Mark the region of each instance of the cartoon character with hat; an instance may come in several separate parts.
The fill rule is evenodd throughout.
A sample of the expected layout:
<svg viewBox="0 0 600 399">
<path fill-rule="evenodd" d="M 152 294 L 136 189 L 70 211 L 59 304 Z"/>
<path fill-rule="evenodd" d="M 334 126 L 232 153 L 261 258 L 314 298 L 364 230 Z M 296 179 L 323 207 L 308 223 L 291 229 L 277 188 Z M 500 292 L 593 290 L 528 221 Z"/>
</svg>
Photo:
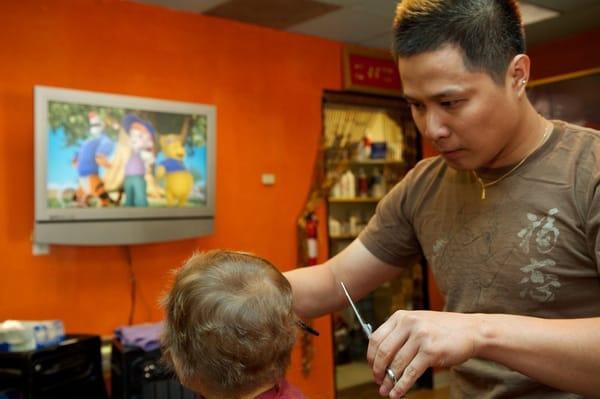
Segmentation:
<svg viewBox="0 0 600 399">
<path fill-rule="evenodd" d="M 148 169 L 154 162 L 154 139 L 155 131 L 151 123 L 141 119 L 135 114 L 129 113 L 123 119 L 121 124 L 129 139 L 129 143 L 131 151 L 125 167 L 123 187 L 125 196 L 125 206 L 136 207 L 148 207 L 147 190 L 147 184 L 145 176 Z"/>
</svg>

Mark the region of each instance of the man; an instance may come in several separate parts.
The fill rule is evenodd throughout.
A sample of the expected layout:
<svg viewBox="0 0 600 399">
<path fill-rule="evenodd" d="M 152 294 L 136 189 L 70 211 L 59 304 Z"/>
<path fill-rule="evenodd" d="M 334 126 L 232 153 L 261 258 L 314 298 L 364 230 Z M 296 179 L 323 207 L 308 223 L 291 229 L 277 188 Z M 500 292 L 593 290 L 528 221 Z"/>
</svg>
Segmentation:
<svg viewBox="0 0 600 399">
<path fill-rule="evenodd" d="M 292 285 L 296 312 L 309 318 L 347 306 L 338 282 L 343 281 L 353 296 L 359 298 L 400 273 L 400 267 L 424 255 L 445 298 L 447 312 L 397 311 L 372 335 L 367 356 L 382 395 L 400 399 L 429 366 L 452 367 L 451 393 L 452 397 L 521 398 L 545 397 L 564 398 L 600 395 L 600 285 L 600 136 L 597 132 L 561 122 L 546 120 L 534 110 L 524 91 L 530 75 L 530 61 L 526 54 L 522 26 L 517 2 L 502 0 L 404 0 L 399 4 L 394 25 L 394 53 L 399 68 L 404 93 L 419 131 L 440 152 L 440 156 L 421 161 L 382 201 L 365 231 L 349 247 L 322 265 L 295 270 L 286 274 Z M 385 377 L 388 365 L 397 379 Z"/>
</svg>

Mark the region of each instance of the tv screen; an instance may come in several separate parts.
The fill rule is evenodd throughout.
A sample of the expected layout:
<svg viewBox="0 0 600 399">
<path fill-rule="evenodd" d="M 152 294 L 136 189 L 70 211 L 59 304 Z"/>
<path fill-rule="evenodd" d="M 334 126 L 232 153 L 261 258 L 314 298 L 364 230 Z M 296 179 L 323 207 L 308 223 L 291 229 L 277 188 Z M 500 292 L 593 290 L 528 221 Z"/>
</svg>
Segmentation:
<svg viewBox="0 0 600 399">
<path fill-rule="evenodd" d="M 35 86 L 35 220 L 34 241 L 39 243 L 90 244 L 100 245 L 141 243 L 182 239 L 211 233 L 214 215 L 215 177 L 215 106 L 49 87 Z"/>
</svg>

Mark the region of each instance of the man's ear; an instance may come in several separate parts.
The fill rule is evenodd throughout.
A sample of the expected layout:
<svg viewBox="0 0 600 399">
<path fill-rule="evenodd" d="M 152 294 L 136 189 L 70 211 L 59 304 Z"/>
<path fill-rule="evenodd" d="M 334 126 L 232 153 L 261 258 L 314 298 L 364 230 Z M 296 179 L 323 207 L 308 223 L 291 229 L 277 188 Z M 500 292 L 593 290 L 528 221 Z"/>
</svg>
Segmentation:
<svg viewBox="0 0 600 399">
<path fill-rule="evenodd" d="M 505 80 L 512 91 L 519 97 L 523 97 L 525 93 L 525 89 L 530 77 L 530 68 L 531 62 L 529 57 L 525 54 L 517 54 L 511 61 L 507 69 Z"/>
</svg>

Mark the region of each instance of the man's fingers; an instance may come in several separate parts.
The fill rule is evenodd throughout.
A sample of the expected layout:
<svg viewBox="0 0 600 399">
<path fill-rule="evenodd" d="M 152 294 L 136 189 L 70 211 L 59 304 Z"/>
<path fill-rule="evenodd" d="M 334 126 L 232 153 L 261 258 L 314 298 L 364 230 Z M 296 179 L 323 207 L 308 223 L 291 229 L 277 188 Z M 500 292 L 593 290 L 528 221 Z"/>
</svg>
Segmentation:
<svg viewBox="0 0 600 399">
<path fill-rule="evenodd" d="M 392 363 L 408 338 L 408 332 L 400 329 L 397 324 L 395 327 L 377 346 L 376 352 L 371 365 L 376 382 L 380 384 L 384 381 L 386 368 Z"/>
<path fill-rule="evenodd" d="M 400 381 L 402 375 L 406 367 L 413 361 L 419 350 L 419 342 L 413 338 L 409 338 L 407 342 L 398 350 L 391 362 L 387 364 L 396 377 L 396 382 Z M 390 378 L 385 378 L 380 387 L 380 394 L 387 396 L 396 383 Z"/>
<path fill-rule="evenodd" d="M 396 325 L 396 321 L 395 318 L 390 318 L 379 327 L 372 335 L 369 342 L 367 353 L 367 358 L 368 364 L 372 367 L 378 348 L 381 343 L 394 329 Z"/>
<path fill-rule="evenodd" d="M 398 381 L 388 395 L 392 399 L 401 399 L 411 387 L 415 384 L 417 380 L 426 370 L 429 366 L 429 357 L 421 352 L 419 352 L 408 365 L 404 370 Z"/>
</svg>

